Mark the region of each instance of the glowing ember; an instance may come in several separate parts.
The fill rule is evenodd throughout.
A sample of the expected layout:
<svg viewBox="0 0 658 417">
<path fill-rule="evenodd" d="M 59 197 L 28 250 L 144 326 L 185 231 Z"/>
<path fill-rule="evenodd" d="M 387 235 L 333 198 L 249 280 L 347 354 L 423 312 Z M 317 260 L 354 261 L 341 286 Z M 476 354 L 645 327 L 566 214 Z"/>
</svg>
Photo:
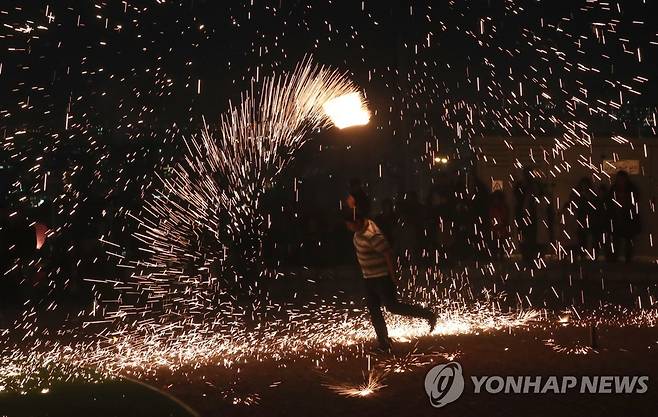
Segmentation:
<svg viewBox="0 0 658 417">
<path fill-rule="evenodd" d="M 548 339 L 544 341 L 545 345 L 549 347 L 556 352 L 571 355 L 585 355 L 595 353 L 599 352 L 587 345 L 580 342 L 576 342 L 570 345 L 566 345 L 557 343 L 554 339 Z"/>
<path fill-rule="evenodd" d="M 441 359 L 449 361 L 452 361 L 459 356 L 460 352 L 446 353 L 433 352 L 428 354 L 419 352 L 415 347 L 414 350 L 401 356 L 395 355 L 391 358 L 387 358 L 377 364 L 377 367 L 388 372 L 399 373 L 403 373 L 415 370 L 433 363 L 437 363 Z"/>
<path fill-rule="evenodd" d="M 362 383 L 354 385 L 349 383 L 343 384 L 325 384 L 326 387 L 342 396 L 351 397 L 367 397 L 387 386 L 383 384 L 384 377 L 386 376 L 386 372 L 375 370 L 373 370 L 368 373 L 366 380 Z"/>
</svg>

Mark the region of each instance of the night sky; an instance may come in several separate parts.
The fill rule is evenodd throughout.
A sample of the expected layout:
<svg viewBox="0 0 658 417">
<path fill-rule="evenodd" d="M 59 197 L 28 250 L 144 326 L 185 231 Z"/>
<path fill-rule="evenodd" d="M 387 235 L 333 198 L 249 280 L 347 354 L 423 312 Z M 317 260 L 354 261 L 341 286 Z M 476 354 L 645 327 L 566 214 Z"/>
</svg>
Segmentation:
<svg viewBox="0 0 658 417">
<path fill-rule="evenodd" d="M 17 199 L 40 192 L 46 172 L 69 179 L 84 194 L 94 187 L 105 200 L 125 193 L 128 200 L 152 181 L 152 175 L 177 161 L 182 137 L 197 133 L 205 120 L 213 130 L 220 115 L 246 91 L 272 72 L 290 71 L 302 57 L 312 53 L 316 61 L 346 71 L 361 88 L 371 104 L 374 129 L 361 133 L 362 141 L 382 150 L 366 169 L 374 172 L 380 164 L 391 164 L 390 154 L 405 155 L 394 169 L 403 170 L 431 159 L 436 152 L 448 152 L 467 165 L 472 154 L 471 139 L 487 135 L 553 137 L 564 144 L 587 140 L 593 133 L 654 136 L 657 86 L 653 76 L 657 70 L 654 2 L 542 1 L 289 1 L 193 1 L 91 2 L 13 2 L 0 8 L 2 48 L 0 114 L 5 164 L 14 167 L 3 175 L 5 184 L 20 179 L 21 192 L 10 196 L 11 205 L 22 205 Z M 56 203 L 65 212 L 76 202 L 76 193 Z M 318 143 L 326 147 L 332 144 L 320 134 Z"/>
</svg>

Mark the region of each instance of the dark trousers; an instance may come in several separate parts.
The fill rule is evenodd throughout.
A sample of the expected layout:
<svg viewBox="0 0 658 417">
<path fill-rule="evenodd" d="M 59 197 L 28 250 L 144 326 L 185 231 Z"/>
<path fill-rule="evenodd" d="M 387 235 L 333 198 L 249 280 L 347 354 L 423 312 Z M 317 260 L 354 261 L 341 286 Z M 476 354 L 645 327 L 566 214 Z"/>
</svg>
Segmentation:
<svg viewBox="0 0 658 417">
<path fill-rule="evenodd" d="M 430 319 L 433 315 L 431 310 L 415 305 L 405 304 L 398 301 L 395 286 L 390 276 L 373 278 L 364 278 L 365 285 L 367 305 L 376 334 L 380 345 L 383 347 L 389 346 L 387 327 L 380 307 L 385 306 L 390 313 L 404 316 Z"/>
<path fill-rule="evenodd" d="M 538 234 L 537 225 L 535 224 L 533 225 L 524 226 L 521 230 L 521 236 L 520 251 L 522 255 L 524 262 L 529 262 L 534 260 L 538 258 L 540 254 L 540 249 L 538 243 Z"/>
</svg>

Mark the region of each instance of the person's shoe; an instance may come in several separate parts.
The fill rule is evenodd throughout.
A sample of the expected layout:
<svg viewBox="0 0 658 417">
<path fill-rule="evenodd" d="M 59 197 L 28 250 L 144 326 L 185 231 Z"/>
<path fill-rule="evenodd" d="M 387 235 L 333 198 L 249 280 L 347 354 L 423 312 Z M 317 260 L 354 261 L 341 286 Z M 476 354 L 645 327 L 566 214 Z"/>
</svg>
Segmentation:
<svg viewBox="0 0 658 417">
<path fill-rule="evenodd" d="M 388 347 L 378 346 L 370 351 L 371 354 L 376 355 L 388 355 L 392 354 L 392 349 L 389 345 Z"/>
<path fill-rule="evenodd" d="M 431 313 L 433 314 L 428 318 L 429 331 L 430 335 L 434 330 L 436 326 L 437 322 L 437 316 L 435 313 Z"/>
</svg>

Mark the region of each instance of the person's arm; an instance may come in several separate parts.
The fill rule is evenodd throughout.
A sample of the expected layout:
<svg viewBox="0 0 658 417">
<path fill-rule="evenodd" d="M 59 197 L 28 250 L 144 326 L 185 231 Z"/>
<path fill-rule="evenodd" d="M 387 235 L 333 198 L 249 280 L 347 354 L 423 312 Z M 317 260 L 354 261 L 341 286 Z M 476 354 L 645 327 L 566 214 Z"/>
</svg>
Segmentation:
<svg viewBox="0 0 658 417">
<path fill-rule="evenodd" d="M 389 250 L 384 253 L 388 269 L 389 274 L 392 280 L 395 282 L 397 278 L 397 271 L 396 273 L 397 268 L 395 266 L 395 261 L 392 250 Z"/>
</svg>

